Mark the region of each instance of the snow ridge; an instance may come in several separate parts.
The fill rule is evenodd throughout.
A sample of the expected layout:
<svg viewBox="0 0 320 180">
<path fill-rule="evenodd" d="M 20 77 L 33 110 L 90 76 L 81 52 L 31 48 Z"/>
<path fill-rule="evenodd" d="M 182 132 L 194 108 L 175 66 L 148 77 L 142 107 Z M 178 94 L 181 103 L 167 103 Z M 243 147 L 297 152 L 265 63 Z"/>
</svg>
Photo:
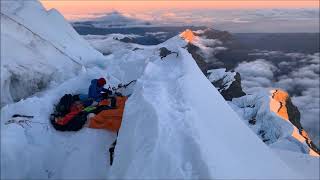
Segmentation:
<svg viewBox="0 0 320 180">
<path fill-rule="evenodd" d="M 122 126 L 120 130 L 115 155 L 116 160 L 110 170 L 110 178 L 215 178 L 279 178 L 298 177 L 278 158 L 271 151 L 236 115 L 222 97 L 201 72 L 188 52 L 183 49 L 169 49 L 180 53 L 178 58 L 174 55 L 170 55 L 162 61 L 159 57 L 153 62 L 149 62 L 134 91 L 127 103 Z"/>
</svg>

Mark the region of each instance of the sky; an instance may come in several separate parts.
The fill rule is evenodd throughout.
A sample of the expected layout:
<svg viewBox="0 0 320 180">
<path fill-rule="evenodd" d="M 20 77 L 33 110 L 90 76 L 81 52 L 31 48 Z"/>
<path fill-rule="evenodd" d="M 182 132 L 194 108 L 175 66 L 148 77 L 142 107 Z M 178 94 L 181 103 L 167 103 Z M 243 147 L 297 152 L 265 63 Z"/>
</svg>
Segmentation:
<svg viewBox="0 0 320 180">
<path fill-rule="evenodd" d="M 297 0 L 233 0 L 189 1 L 178 0 L 166 1 L 122 1 L 110 0 L 90 1 L 80 0 L 82 1 L 72 0 L 42 0 L 43 5 L 48 9 L 55 8 L 65 16 L 65 18 L 71 21 L 85 20 L 105 16 L 108 12 L 116 11 L 129 18 L 151 22 L 154 24 L 179 25 L 199 25 L 214 26 L 218 28 L 234 32 L 319 32 L 319 1 Z"/>
<path fill-rule="evenodd" d="M 42 0 L 43 5 L 47 8 L 55 8 L 65 15 L 66 18 L 71 19 L 74 17 L 73 14 L 84 14 L 92 12 L 99 13 L 108 11 L 115 10 L 123 12 L 137 12 L 142 11 L 170 9 L 188 10 L 197 9 L 243 9 L 276 8 L 319 8 L 319 1 L 309 1 L 303 0 L 299 1 L 295 0 L 287 0 L 283 1 L 273 0 L 251 0 L 247 1 L 237 0 L 195 1 L 181 1 L 179 0 L 171 1 L 107 1 L 100 0 L 100 1 L 83 1 L 72 0 L 68 1 L 62 0 Z"/>
</svg>

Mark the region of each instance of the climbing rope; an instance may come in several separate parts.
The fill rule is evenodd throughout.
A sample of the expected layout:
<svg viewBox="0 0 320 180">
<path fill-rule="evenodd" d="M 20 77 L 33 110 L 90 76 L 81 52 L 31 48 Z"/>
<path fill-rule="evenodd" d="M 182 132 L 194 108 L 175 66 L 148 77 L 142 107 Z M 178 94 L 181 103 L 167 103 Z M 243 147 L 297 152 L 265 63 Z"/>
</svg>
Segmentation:
<svg viewBox="0 0 320 180">
<path fill-rule="evenodd" d="M 20 22 L 3 13 L 2 11 L 1 14 L 1 15 L 5 17 L 15 23 L 23 27 L 30 32 L 35 36 L 46 42 L 56 49 L 59 52 L 63 55 L 67 57 L 72 61 L 77 64 L 81 66 L 84 66 L 79 62 L 77 62 L 79 61 L 73 58 L 69 55 L 64 52 L 51 42 L 48 40 L 42 37 L 38 34 L 34 32 L 30 29 Z"/>
</svg>

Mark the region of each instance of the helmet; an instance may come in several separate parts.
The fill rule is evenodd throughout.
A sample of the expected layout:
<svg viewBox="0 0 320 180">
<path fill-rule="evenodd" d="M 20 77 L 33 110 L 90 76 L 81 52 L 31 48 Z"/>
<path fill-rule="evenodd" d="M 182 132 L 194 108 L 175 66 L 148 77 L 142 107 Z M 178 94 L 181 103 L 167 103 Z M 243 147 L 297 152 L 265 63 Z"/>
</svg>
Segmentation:
<svg viewBox="0 0 320 180">
<path fill-rule="evenodd" d="M 100 78 L 100 80 L 99 78 L 97 82 L 98 86 L 100 86 L 101 87 L 105 85 L 106 84 L 106 80 L 104 78 Z"/>
</svg>

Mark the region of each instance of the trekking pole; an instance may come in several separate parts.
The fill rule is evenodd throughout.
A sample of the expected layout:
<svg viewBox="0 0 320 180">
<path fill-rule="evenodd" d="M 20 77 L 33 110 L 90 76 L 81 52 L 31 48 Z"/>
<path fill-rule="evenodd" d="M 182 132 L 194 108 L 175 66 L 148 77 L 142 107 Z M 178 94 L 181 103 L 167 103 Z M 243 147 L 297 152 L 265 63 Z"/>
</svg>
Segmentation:
<svg viewBox="0 0 320 180">
<path fill-rule="evenodd" d="M 117 130 L 117 136 L 115 140 L 112 144 L 110 148 L 109 147 L 110 159 L 110 166 L 112 166 L 113 162 L 114 154 L 114 150 L 117 142 L 118 132 Z"/>
<path fill-rule="evenodd" d="M 110 166 L 113 164 L 114 154 L 115 147 L 117 142 L 117 138 L 112 144 L 110 148 L 109 147 L 110 159 Z"/>
</svg>

